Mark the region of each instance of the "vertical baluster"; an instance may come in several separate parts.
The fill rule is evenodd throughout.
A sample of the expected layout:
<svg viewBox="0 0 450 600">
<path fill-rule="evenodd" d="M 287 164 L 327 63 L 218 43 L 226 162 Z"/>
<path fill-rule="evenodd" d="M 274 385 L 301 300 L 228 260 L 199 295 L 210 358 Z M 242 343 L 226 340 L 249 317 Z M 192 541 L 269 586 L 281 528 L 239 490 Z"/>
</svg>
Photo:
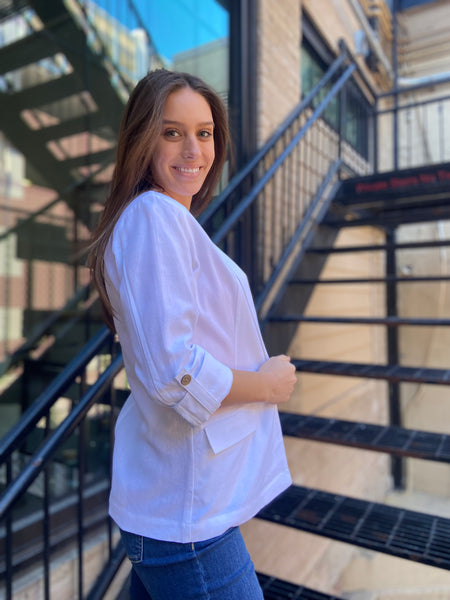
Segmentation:
<svg viewBox="0 0 450 600">
<path fill-rule="evenodd" d="M 83 560 L 84 534 L 83 530 L 84 526 L 84 488 L 86 463 L 85 444 L 86 439 L 85 432 L 86 422 L 87 416 L 85 416 L 78 427 L 78 487 L 77 491 L 78 495 L 77 516 L 77 534 L 78 556 L 78 594 L 79 600 L 83 599 L 83 581 L 84 577 Z M 86 368 L 80 376 L 79 393 L 79 399 L 81 399 L 86 390 Z"/>
<path fill-rule="evenodd" d="M 12 554 L 13 550 L 12 531 L 12 511 L 8 511 L 5 521 L 5 560 L 6 582 L 6 600 L 12 600 L 13 596 L 13 561 Z M 12 480 L 12 455 L 9 455 L 6 460 L 6 489 L 8 488 Z"/>
<path fill-rule="evenodd" d="M 406 167 L 411 166 L 412 160 L 412 126 L 411 111 L 407 109 L 406 114 L 406 136 L 407 141 L 406 156 Z"/>
<path fill-rule="evenodd" d="M 439 161 L 444 163 L 445 157 L 444 159 L 445 154 L 444 143 L 444 133 L 445 129 L 443 104 L 441 100 L 438 105 L 438 119 L 439 127 L 438 131 L 439 139 Z"/>
<path fill-rule="evenodd" d="M 115 417 L 117 402 L 117 392 L 113 381 L 110 387 L 110 394 L 109 427 L 109 468 L 108 472 L 109 488 L 111 487 L 112 473 L 112 460 L 114 440 Z M 111 558 L 113 550 L 113 525 L 112 520 L 107 514 L 106 516 L 108 543 L 108 554 Z M 110 354 L 111 356 L 110 365 L 117 356 L 119 347 L 117 339 L 113 338 L 110 343 Z"/>
<path fill-rule="evenodd" d="M 43 522 L 43 550 L 44 588 L 44 596 L 45 600 L 50 600 L 50 538 L 51 534 L 50 525 L 50 467 L 51 463 L 48 463 L 43 470 L 43 509 L 44 513 Z M 47 411 L 45 421 L 45 434 L 44 438 L 46 439 L 50 430 L 50 411 Z"/>
</svg>

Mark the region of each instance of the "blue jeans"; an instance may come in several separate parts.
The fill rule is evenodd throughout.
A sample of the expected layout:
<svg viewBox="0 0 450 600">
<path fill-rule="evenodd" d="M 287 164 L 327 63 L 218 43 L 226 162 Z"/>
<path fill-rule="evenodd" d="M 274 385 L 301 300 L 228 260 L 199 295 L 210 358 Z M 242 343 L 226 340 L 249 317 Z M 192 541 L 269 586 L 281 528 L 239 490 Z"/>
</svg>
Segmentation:
<svg viewBox="0 0 450 600">
<path fill-rule="evenodd" d="M 253 565 L 240 532 L 239 528 L 231 528 L 222 535 L 205 541 L 190 543 L 179 543 L 160 541 L 121 531 L 122 539 L 128 556 L 132 564 L 130 595 L 131 600 L 263 600 L 263 595 L 257 579 Z"/>
</svg>

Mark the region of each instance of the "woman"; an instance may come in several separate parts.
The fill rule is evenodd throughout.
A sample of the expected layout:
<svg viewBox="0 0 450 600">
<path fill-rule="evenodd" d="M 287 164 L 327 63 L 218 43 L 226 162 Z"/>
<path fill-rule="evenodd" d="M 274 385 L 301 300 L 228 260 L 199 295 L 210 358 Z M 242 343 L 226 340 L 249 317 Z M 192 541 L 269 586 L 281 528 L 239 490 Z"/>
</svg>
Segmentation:
<svg viewBox="0 0 450 600">
<path fill-rule="evenodd" d="M 247 279 L 239 267 L 213 244 L 195 218 L 210 200 L 224 166 L 229 138 L 225 108 L 219 97 L 201 80 L 190 75 L 160 70 L 148 74 L 135 88 L 126 107 L 119 134 L 116 165 L 110 193 L 91 246 L 90 266 L 104 306 L 107 323 L 118 333 L 131 392 L 119 416 L 116 427 L 110 513 L 119 526 L 132 565 L 132 599 L 173 600 L 261 600 L 262 593 L 238 527 L 291 484 L 285 456 L 276 404 L 287 401 L 295 383 L 295 371 L 287 356 L 268 357 L 260 333 Z"/>
</svg>

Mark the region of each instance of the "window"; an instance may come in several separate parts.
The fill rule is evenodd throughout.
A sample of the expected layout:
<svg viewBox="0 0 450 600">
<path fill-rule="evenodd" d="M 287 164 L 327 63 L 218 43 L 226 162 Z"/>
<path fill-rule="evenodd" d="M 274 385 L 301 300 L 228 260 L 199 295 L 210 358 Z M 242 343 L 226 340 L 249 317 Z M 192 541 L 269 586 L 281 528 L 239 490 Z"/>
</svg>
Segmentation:
<svg viewBox="0 0 450 600">
<path fill-rule="evenodd" d="M 343 128 L 343 137 L 353 148 L 365 158 L 368 158 L 368 124 L 369 104 L 355 85 L 347 85 L 346 101 Z M 302 48 L 301 77 L 303 98 L 318 84 L 325 74 L 329 66 L 319 55 L 304 37 Z M 340 97 L 335 97 L 323 113 L 323 118 L 333 129 L 337 130 L 339 125 Z M 333 86 L 331 82 L 321 90 L 313 105 L 317 106 Z"/>
</svg>

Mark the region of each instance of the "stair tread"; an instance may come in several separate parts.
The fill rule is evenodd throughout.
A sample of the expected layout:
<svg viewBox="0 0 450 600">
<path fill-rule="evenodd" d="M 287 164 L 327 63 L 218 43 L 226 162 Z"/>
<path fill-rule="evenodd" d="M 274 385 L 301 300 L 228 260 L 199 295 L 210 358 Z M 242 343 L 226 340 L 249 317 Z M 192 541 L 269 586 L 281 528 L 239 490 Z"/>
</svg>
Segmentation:
<svg viewBox="0 0 450 600">
<path fill-rule="evenodd" d="M 389 226 L 398 226 L 404 224 L 410 224 L 424 222 L 432 222 L 450 219 L 450 207 L 447 200 L 442 200 L 439 204 L 431 205 L 431 203 L 419 204 L 416 206 L 397 208 L 393 207 L 389 209 L 375 211 L 354 209 L 351 211 L 349 206 L 346 213 L 337 215 L 330 214 L 322 221 L 322 225 L 334 228 L 358 227 L 367 226 L 379 227 L 383 229 Z"/>
<path fill-rule="evenodd" d="M 421 201 L 425 193 L 429 197 L 436 197 L 448 189 L 448 181 L 447 172 L 450 167 L 450 162 L 438 164 L 418 166 L 354 177 L 343 181 L 337 194 L 335 200 L 344 205 L 382 204 L 391 205 L 393 201 L 410 202 L 417 198 Z"/>
<path fill-rule="evenodd" d="M 450 459 L 450 435 L 440 433 L 421 431 L 389 425 L 380 425 L 300 414 L 281 412 L 280 417 L 283 434 L 288 436 L 366 449 L 400 456 L 404 456 L 449 463 Z"/>
<path fill-rule="evenodd" d="M 411 367 L 399 365 L 385 365 L 361 363 L 327 361 L 300 359 L 293 359 L 292 362 L 298 371 L 304 372 L 366 378 L 380 379 L 397 382 L 404 381 L 418 383 L 424 383 L 450 385 L 450 370 L 446 369 L 427 368 L 419 367 Z"/>
<path fill-rule="evenodd" d="M 392 282 L 401 283 L 430 282 L 435 282 L 450 281 L 450 276 L 446 275 L 434 275 L 432 276 L 393 276 L 379 277 L 357 278 L 334 278 L 312 279 L 293 279 L 288 283 L 291 285 L 322 285 L 327 284 L 331 285 L 338 284 L 355 284 L 378 283 L 388 283 Z"/>
<path fill-rule="evenodd" d="M 60 164 L 63 165 L 64 169 L 75 169 L 86 165 L 97 164 L 101 164 L 109 159 L 113 162 L 115 149 L 113 148 L 107 148 L 109 149 L 97 151 L 75 157 L 70 158 L 60 161 Z"/>
<path fill-rule="evenodd" d="M 271 316 L 269 321 L 280 322 L 296 322 L 325 323 L 358 324 L 391 325 L 389 326 L 408 325 L 437 326 L 446 326 L 450 325 L 450 319 L 422 318 L 385 317 L 359 317 L 353 316 L 349 317 L 339 316 L 320 316 L 297 314 L 286 314 L 278 316 Z"/>
<path fill-rule="evenodd" d="M 4 74 L 14 70 L 19 69 L 54 55 L 61 50 L 57 44 L 49 37 L 45 36 L 40 32 L 36 32 L 0 48 L 0 74 Z"/>
<path fill-rule="evenodd" d="M 338 596 L 330 595 L 302 586 L 261 573 L 257 573 L 258 580 L 263 591 L 264 599 L 267 600 L 341 600 Z"/>
<path fill-rule="evenodd" d="M 7 96 L 7 102 L 11 104 L 17 111 L 26 108 L 31 108 L 38 107 L 45 104 L 57 101 L 81 92 L 83 88 L 81 81 L 76 73 L 70 73 L 24 89 Z"/>
<path fill-rule="evenodd" d="M 450 570 L 450 547 L 448 543 L 450 532 L 450 519 L 447 518 L 326 492 L 293 485 L 262 510 L 257 516 L 259 518 L 371 550 Z"/>
<path fill-rule="evenodd" d="M 382 244 L 369 244 L 345 246 L 323 246 L 311 247 L 306 250 L 306 253 L 311 254 L 349 253 L 362 252 L 372 252 L 385 251 L 389 249 L 401 250 L 404 249 L 422 249 L 450 246 L 450 240 L 441 239 L 443 240 L 432 240 L 416 242 L 400 242 L 392 245 Z"/>
<path fill-rule="evenodd" d="M 48 141 L 70 136 L 86 131 L 86 125 L 89 124 L 89 130 L 93 132 L 100 128 L 110 126 L 105 115 L 102 111 L 97 111 L 78 117 L 70 118 L 54 125 L 30 132 L 30 134 L 39 139 L 43 143 Z M 114 132 L 110 129 L 111 138 L 114 139 Z"/>
</svg>

